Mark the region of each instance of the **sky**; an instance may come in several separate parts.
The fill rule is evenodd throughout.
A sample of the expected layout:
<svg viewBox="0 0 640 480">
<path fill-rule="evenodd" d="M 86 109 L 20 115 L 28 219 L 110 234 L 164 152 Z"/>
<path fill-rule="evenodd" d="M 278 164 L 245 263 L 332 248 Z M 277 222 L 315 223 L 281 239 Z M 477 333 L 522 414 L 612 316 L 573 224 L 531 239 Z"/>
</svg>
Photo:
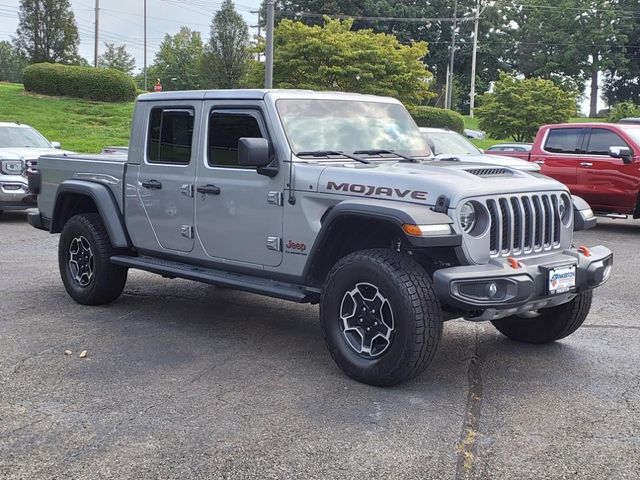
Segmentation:
<svg viewBox="0 0 640 480">
<path fill-rule="evenodd" d="M 147 50 L 148 64 L 152 63 L 154 57 L 165 34 L 176 34 L 182 25 L 200 31 L 205 41 L 208 37 L 211 20 L 216 11 L 220 8 L 221 0 L 147 0 Z M 143 42 L 143 0 L 99 0 L 100 11 L 99 22 L 99 50 L 101 54 L 104 50 L 104 42 L 126 45 L 127 51 L 135 57 L 138 69 L 142 67 L 144 55 Z M 95 0 L 70 0 L 71 6 L 76 18 L 80 35 L 80 54 L 93 64 L 94 43 Z M 18 25 L 19 0 L 0 0 L 0 40 L 10 40 Z M 235 2 L 236 8 L 250 26 L 256 25 L 258 20 L 257 14 L 251 13 L 259 8 L 261 0 L 240 0 Z"/>
</svg>

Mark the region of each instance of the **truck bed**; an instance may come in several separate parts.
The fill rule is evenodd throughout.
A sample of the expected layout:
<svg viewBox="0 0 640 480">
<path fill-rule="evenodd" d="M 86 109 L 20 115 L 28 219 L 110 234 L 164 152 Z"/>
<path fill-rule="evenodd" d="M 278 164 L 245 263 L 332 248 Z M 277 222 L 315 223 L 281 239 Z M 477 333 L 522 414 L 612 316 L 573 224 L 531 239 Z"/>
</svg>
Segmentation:
<svg viewBox="0 0 640 480">
<path fill-rule="evenodd" d="M 53 212 L 53 201 L 56 197 L 57 188 L 63 181 L 72 179 L 83 180 L 88 180 L 106 185 L 110 188 L 121 211 L 123 207 L 123 182 L 127 159 L 127 154 L 84 154 L 64 155 L 46 155 L 39 158 L 37 166 L 41 179 L 41 190 L 38 196 L 38 207 L 42 215 L 51 219 Z"/>
</svg>

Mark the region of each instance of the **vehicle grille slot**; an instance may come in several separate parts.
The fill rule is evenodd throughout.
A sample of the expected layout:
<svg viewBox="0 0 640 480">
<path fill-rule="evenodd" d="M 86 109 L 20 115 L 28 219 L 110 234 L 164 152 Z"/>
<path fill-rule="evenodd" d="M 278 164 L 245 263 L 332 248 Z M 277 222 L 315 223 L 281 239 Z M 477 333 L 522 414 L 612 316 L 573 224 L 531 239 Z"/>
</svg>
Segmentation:
<svg viewBox="0 0 640 480">
<path fill-rule="evenodd" d="M 503 198 L 499 198 L 499 203 L 501 219 L 501 252 L 508 252 L 512 250 L 512 245 L 511 238 L 512 240 L 511 221 L 511 217 L 509 208 L 507 200 Z"/>
<path fill-rule="evenodd" d="M 496 204 L 495 200 L 488 200 L 487 205 L 490 215 L 490 254 L 498 254 L 498 224 L 499 226 Z"/>
<path fill-rule="evenodd" d="M 516 197 L 512 197 L 510 202 L 513 214 L 513 251 L 523 251 L 523 246 L 522 242 L 523 238 L 523 233 L 524 225 L 522 219 L 524 212 L 521 204 Z"/>
<path fill-rule="evenodd" d="M 542 194 L 523 194 L 506 197 L 490 198 L 485 201 L 489 214 L 491 223 L 489 229 L 490 254 L 494 257 L 505 257 L 511 255 L 525 255 L 560 247 L 562 226 L 558 207 L 561 200 L 559 195 L 552 193 Z"/>
<path fill-rule="evenodd" d="M 560 242 L 560 221 L 561 221 L 559 213 L 559 200 L 558 196 L 554 195 L 552 197 L 552 212 L 554 221 L 553 222 L 554 227 L 553 232 L 553 244 L 557 246 Z"/>
<path fill-rule="evenodd" d="M 532 202 L 533 206 L 535 223 L 534 240 L 534 248 L 538 249 L 542 247 L 542 236 L 544 228 L 544 220 L 540 200 L 538 196 L 532 196 Z"/>
</svg>

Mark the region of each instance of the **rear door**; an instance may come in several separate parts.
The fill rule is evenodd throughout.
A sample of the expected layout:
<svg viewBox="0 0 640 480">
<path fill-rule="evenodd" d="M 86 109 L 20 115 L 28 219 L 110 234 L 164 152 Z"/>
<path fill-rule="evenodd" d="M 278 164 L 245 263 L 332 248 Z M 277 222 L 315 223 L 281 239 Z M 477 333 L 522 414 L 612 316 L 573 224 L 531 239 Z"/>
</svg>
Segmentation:
<svg viewBox="0 0 640 480">
<path fill-rule="evenodd" d="M 157 250 L 159 246 L 167 250 L 181 252 L 190 252 L 194 245 L 194 208 L 193 187 L 196 167 L 195 154 L 199 131 L 193 127 L 199 124 L 198 117 L 201 102 L 159 103 L 150 108 L 147 120 L 147 136 L 145 156 L 138 173 L 137 190 L 139 198 L 155 236 L 155 242 L 150 237 L 137 247 Z"/>
<path fill-rule="evenodd" d="M 543 142 L 541 146 L 541 151 L 531 156 L 531 161 L 540 165 L 542 174 L 549 176 L 568 186 L 573 193 L 577 186 L 577 167 L 582 157 L 584 151 L 583 146 L 589 128 L 581 127 L 571 127 L 569 128 L 550 128 L 543 138 Z"/>
<path fill-rule="evenodd" d="M 619 213 L 632 213 L 635 206 L 638 194 L 637 190 L 636 165 L 624 163 L 622 159 L 613 158 L 609 156 L 609 148 L 613 146 L 626 147 L 633 149 L 615 130 L 604 127 L 595 127 L 590 129 L 586 145 L 586 155 L 579 163 L 577 169 L 578 183 L 575 193 L 587 200 L 594 209 Z"/>
</svg>

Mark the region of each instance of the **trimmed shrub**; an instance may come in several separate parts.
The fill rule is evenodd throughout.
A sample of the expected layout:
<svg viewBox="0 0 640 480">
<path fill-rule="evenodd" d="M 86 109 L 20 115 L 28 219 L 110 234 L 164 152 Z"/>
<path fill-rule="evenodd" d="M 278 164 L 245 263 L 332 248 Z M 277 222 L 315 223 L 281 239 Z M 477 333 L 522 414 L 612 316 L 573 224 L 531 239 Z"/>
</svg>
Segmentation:
<svg viewBox="0 0 640 480">
<path fill-rule="evenodd" d="M 24 70 L 23 81 L 25 90 L 36 93 L 47 95 L 65 96 L 107 102 L 122 102 L 134 100 L 136 96 L 136 86 L 134 80 L 128 75 L 119 70 L 46 63 L 32 64 Z"/>
<path fill-rule="evenodd" d="M 409 110 L 415 121 L 419 127 L 446 128 L 455 131 L 462 134 L 464 130 L 464 117 L 458 113 L 453 111 L 435 107 L 423 106 L 409 108 Z"/>
</svg>

